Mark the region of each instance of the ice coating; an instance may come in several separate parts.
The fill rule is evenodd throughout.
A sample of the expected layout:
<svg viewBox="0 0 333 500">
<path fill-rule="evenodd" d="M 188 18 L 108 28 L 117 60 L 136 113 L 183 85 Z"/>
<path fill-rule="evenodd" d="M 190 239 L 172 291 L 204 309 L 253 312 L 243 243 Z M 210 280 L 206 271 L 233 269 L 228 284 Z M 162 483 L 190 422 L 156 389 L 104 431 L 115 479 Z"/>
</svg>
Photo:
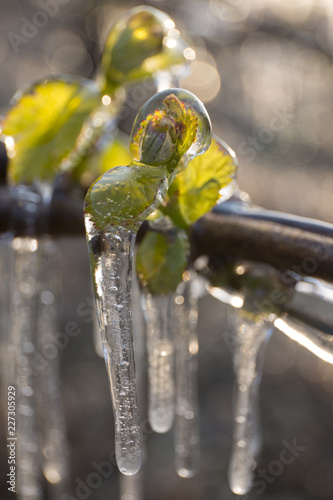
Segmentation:
<svg viewBox="0 0 333 500">
<path fill-rule="evenodd" d="M 234 420 L 234 426 L 231 455 L 229 465 L 228 476 L 230 488 L 235 494 L 244 495 L 251 489 L 253 481 L 253 474 L 256 464 L 255 459 L 260 447 L 258 404 L 258 391 L 261 378 L 263 356 L 266 343 L 272 332 L 272 325 L 260 319 L 254 321 L 245 316 L 239 310 L 229 307 L 230 322 L 228 327 L 232 329 L 232 345 L 235 374 L 236 378 Z"/>
<path fill-rule="evenodd" d="M 141 123 L 140 141 L 141 161 L 137 163 L 135 155 L 132 165 L 116 167 L 107 172 L 89 188 L 85 201 L 85 223 L 93 277 L 98 317 L 113 404 L 116 440 L 116 455 L 119 468 L 125 475 L 133 475 L 140 469 L 142 458 L 142 441 L 136 392 L 132 322 L 131 285 L 135 236 L 141 224 L 162 202 L 170 181 L 170 173 L 174 170 L 194 141 L 198 143 L 199 120 L 188 102 L 188 108 L 174 96 L 173 92 L 164 92 L 161 100 L 160 94 L 154 97 L 152 101 L 161 103 L 164 110 L 162 121 L 159 113 L 151 118 L 140 115 L 145 124 Z M 210 144 L 210 125 L 208 115 L 201 104 L 208 125 L 203 148 Z M 154 143 L 162 138 L 162 148 L 158 148 L 159 162 L 154 161 L 155 153 Z M 165 345 L 159 352 L 165 359 L 169 358 L 170 345 Z M 185 92 L 185 96 L 193 101 L 194 107 L 198 106 L 199 101 L 192 94 Z M 165 113 L 166 109 L 171 117 Z"/>
<path fill-rule="evenodd" d="M 152 295 L 144 291 L 143 296 L 143 306 L 145 315 L 147 331 L 148 373 L 149 386 L 148 401 L 148 411 L 149 423 L 154 431 L 160 433 L 165 433 L 171 429 L 174 419 L 175 406 L 174 369 L 174 354 L 175 348 L 172 333 L 172 328 L 171 317 L 174 299 L 174 294 L 170 293 L 166 295 Z"/>
<path fill-rule="evenodd" d="M 111 28 L 106 39 L 101 65 L 96 79 L 107 94 L 113 95 L 120 87 L 142 79 L 151 77 L 159 72 L 184 66 L 193 56 L 194 52 L 181 37 L 175 23 L 166 13 L 149 6 L 138 6 L 124 13 Z"/>
<path fill-rule="evenodd" d="M 65 483 L 68 478 L 69 465 L 68 460 L 68 451 L 60 381 L 59 355 L 48 359 L 47 364 L 41 366 L 37 374 L 38 406 L 39 420 L 41 428 L 40 437 L 41 446 L 43 451 L 41 463 L 43 473 L 47 481 L 49 493 L 55 497 L 59 497 L 64 490 Z M 56 346 L 58 341 L 57 318 L 59 303 L 59 249 L 57 243 L 45 237 L 38 240 L 41 254 L 40 265 L 39 294 L 36 347 L 38 352 L 46 352 L 50 342 Z M 57 348 L 57 353 L 61 350 Z"/>
<path fill-rule="evenodd" d="M 289 314 L 284 314 L 274 321 L 274 326 L 287 336 L 301 345 L 318 357 L 324 361 L 333 364 L 333 342 L 332 331 L 329 333 L 325 333 L 316 328 L 309 325 L 305 325 L 303 322 Z"/>
<path fill-rule="evenodd" d="M 209 116 L 204 106 L 199 99 L 190 92 L 183 89 L 169 89 L 158 93 L 149 100 L 141 109 L 134 123 L 132 131 L 130 149 L 134 159 L 139 162 L 143 161 L 148 164 L 155 165 L 169 163 L 168 169 L 173 170 L 184 154 L 189 158 L 205 153 L 211 142 L 211 125 Z M 153 127 L 155 121 L 158 127 Z M 143 139 L 146 139 L 146 144 L 143 144 Z"/>
<path fill-rule="evenodd" d="M 94 276 L 96 304 L 105 360 L 108 374 L 114 412 L 116 457 L 118 466 L 121 472 L 126 475 L 133 475 L 140 469 L 142 461 L 142 437 L 137 400 L 135 377 L 134 352 L 132 333 L 131 296 L 132 262 L 135 239 L 135 232 L 120 226 L 102 233 L 92 226 L 87 235 Z"/>
<path fill-rule="evenodd" d="M 17 490 L 20 500 L 37 500 L 42 499 L 42 495 L 40 463 L 40 453 L 38 444 L 36 375 L 33 370 L 36 344 L 36 324 L 38 301 L 38 268 L 39 254 L 38 243 L 36 238 L 24 237 L 22 238 L 14 238 L 12 243 L 13 253 L 13 284 L 11 306 L 11 316 L 9 352 L 13 353 L 14 365 L 14 373 L 9 376 L 8 383 L 16 388 L 17 413 L 16 417 L 17 429 L 17 455 L 16 459 L 17 483 Z"/>
<path fill-rule="evenodd" d="M 219 204 L 229 199 L 233 194 L 237 188 L 237 174 L 239 165 L 238 164 L 238 160 L 234 151 L 230 147 L 229 145 L 219 138 L 215 136 L 213 136 L 214 141 L 216 144 L 220 153 L 222 153 L 225 159 L 229 166 L 229 177 L 228 181 L 225 186 L 221 187 L 220 192 L 219 190 L 220 197 L 216 203 Z"/>
<path fill-rule="evenodd" d="M 143 468 L 141 471 L 133 476 L 121 475 L 119 479 L 119 500 L 144 500 L 144 479 Z"/>
<path fill-rule="evenodd" d="M 144 220 L 162 201 L 167 189 L 167 170 L 163 167 L 152 167 L 144 165 L 134 165 L 132 166 L 122 166 L 116 167 L 108 171 L 91 186 L 87 194 L 85 201 L 85 213 L 92 224 L 98 226 L 102 231 L 105 227 L 122 225 L 134 227 Z"/>
<path fill-rule="evenodd" d="M 41 80 L 23 90 L 17 92 L 11 102 L 11 106 L 4 115 L 0 117 L 0 137 L 4 142 L 10 159 L 8 171 L 8 179 L 12 182 L 18 184 L 31 184 L 38 182 L 52 183 L 55 177 L 59 172 L 73 168 L 82 158 L 112 118 L 110 114 L 110 108 L 102 104 L 100 90 L 95 82 L 80 77 L 60 76 Z"/>
<path fill-rule="evenodd" d="M 200 454 L 199 415 L 197 385 L 197 355 L 198 351 L 197 324 L 198 308 L 197 297 L 193 289 L 195 275 L 193 271 L 185 271 L 184 280 L 178 287 L 174 302 L 174 319 L 173 328 L 176 348 L 176 365 L 175 376 L 176 398 L 175 440 L 175 468 L 180 477 L 189 478 L 194 476 L 199 470 Z"/>
<path fill-rule="evenodd" d="M 0 376 L 0 393 L 3 398 L 7 397 L 7 389 L 10 384 L 8 382 L 8 376 L 13 366 L 14 362 L 10 355 L 9 346 L 9 331 L 10 291 L 8 285 L 10 281 L 10 276 L 12 256 L 12 251 L 11 247 L 12 235 L 5 233 L 0 236 L 0 274 L 2 277 L 0 284 Z"/>
<path fill-rule="evenodd" d="M 44 230 L 50 202 L 50 188 L 47 184 L 37 186 L 16 186 L 11 189 L 13 216 L 13 231 L 15 235 L 16 225 L 20 220 L 23 237 L 14 237 L 11 243 L 12 257 L 12 272 L 10 314 L 9 347 L 8 352 L 11 365 L 8 375 L 8 383 L 17 389 L 17 460 L 16 464 L 17 478 L 17 489 L 20 500 L 29 500 L 42 498 L 41 459 L 39 445 L 38 420 L 38 368 L 35 357 L 37 347 L 39 307 L 39 296 L 42 279 L 41 261 L 43 257 L 42 242 L 35 237 L 37 226 Z"/>
</svg>

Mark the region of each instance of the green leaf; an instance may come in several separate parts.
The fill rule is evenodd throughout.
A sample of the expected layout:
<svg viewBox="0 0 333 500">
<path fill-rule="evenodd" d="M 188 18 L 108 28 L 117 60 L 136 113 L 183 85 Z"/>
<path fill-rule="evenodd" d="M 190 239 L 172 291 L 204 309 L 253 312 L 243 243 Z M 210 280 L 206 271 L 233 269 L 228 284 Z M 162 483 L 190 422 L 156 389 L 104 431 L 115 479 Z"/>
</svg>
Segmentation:
<svg viewBox="0 0 333 500">
<path fill-rule="evenodd" d="M 235 183 L 237 168 L 237 161 L 234 152 L 219 139 L 214 137 L 209 148 L 205 153 L 192 159 L 184 170 L 180 171 L 171 185 L 163 208 L 163 213 L 167 215 L 172 219 L 174 223 L 180 227 L 185 228 L 192 224 L 206 213 L 225 195 L 225 188 L 230 187 L 229 197 L 235 188 Z"/>
<path fill-rule="evenodd" d="M 8 174 L 11 182 L 32 184 L 36 180 L 50 182 L 63 167 L 68 165 L 68 158 L 72 154 L 72 162 L 89 143 L 89 129 L 84 127 L 85 122 L 96 108 L 101 104 L 101 95 L 96 83 L 83 79 L 69 79 L 64 77 L 60 79 L 44 80 L 35 84 L 27 90 L 14 96 L 13 105 L 1 119 L 0 123 L 1 137 L 9 147 L 8 152 L 10 158 Z"/>
<path fill-rule="evenodd" d="M 132 157 L 129 151 L 128 144 L 128 137 L 118 131 L 112 141 L 107 143 L 100 149 L 97 147 L 87 156 L 81 161 L 73 171 L 71 177 L 74 181 L 79 182 L 83 187 L 87 188 L 99 177 L 109 170 L 120 165 L 127 165 L 132 161 Z"/>
<path fill-rule="evenodd" d="M 167 177 L 168 173 L 165 167 L 151 167 L 143 165 L 117 166 L 107 172 L 94 183 L 88 191 L 85 201 L 85 212 L 91 216 L 91 222 L 100 229 L 102 230 L 109 225 L 136 226 L 141 222 L 157 208 L 165 195 L 167 188 Z"/>
<path fill-rule="evenodd" d="M 175 291 L 182 278 L 183 273 L 187 266 L 189 250 L 189 242 L 185 232 L 181 230 L 171 230 L 163 232 L 148 230 L 140 244 L 137 253 L 136 262 L 136 266 L 139 279 L 143 287 L 147 289 L 151 294 L 157 295 L 166 294 Z"/>
<path fill-rule="evenodd" d="M 105 45 L 100 68 L 97 78 L 104 93 L 112 95 L 118 88 L 142 79 L 151 77 L 155 72 L 167 69 L 174 65 L 184 64 L 186 60 L 183 53 L 187 45 L 179 37 L 179 33 L 172 29 L 175 25 L 168 15 L 152 7 L 140 6 L 125 13 L 110 30 Z"/>
</svg>

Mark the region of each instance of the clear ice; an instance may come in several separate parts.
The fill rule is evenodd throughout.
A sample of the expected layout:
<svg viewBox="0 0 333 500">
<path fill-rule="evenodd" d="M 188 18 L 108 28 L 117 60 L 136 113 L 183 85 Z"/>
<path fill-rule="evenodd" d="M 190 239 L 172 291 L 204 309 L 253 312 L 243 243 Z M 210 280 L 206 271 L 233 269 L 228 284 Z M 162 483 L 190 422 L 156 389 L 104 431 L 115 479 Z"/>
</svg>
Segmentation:
<svg viewBox="0 0 333 500">
<path fill-rule="evenodd" d="M 199 416 L 197 386 L 197 356 L 198 350 L 197 325 L 198 309 L 197 298 L 193 291 L 194 272 L 186 271 L 184 280 L 178 287 L 174 302 L 174 323 L 173 327 L 176 349 L 176 368 L 175 372 L 176 392 L 175 445 L 175 468 L 180 477 L 188 478 L 192 477 L 198 472 L 200 460 L 199 437 Z"/>
<path fill-rule="evenodd" d="M 236 378 L 234 420 L 234 426 L 231 456 L 229 464 L 228 476 L 230 488 L 235 494 L 244 495 L 251 489 L 253 480 L 253 472 L 256 465 L 255 457 L 260 448 L 260 444 L 258 405 L 258 391 L 261 377 L 263 356 L 266 343 L 272 332 L 272 324 L 261 320 L 250 320 L 237 310 L 229 307 L 228 314 L 231 320 L 229 326 L 233 340 L 232 344 L 234 368 Z"/>
<path fill-rule="evenodd" d="M 175 411 L 174 361 L 174 354 L 175 348 L 174 344 L 171 319 L 172 315 L 174 299 L 174 293 L 170 293 L 165 295 L 153 295 L 143 291 L 143 307 L 146 321 L 147 341 L 148 363 L 148 416 L 150 425 L 155 432 L 164 433 L 170 430 L 173 424 Z"/>
<path fill-rule="evenodd" d="M 51 197 L 51 190 L 48 185 L 30 186 L 18 185 L 11 190 L 12 202 L 12 222 L 14 235 L 19 220 L 24 236 L 12 238 L 12 267 L 9 344 L 9 358 L 12 362 L 8 375 L 8 382 L 17 388 L 17 487 L 19 500 L 38 500 L 42 497 L 41 484 L 40 457 L 37 408 L 38 402 L 37 380 L 35 367 L 36 357 L 37 318 L 39 314 L 40 268 L 42 253 L 40 241 L 35 237 L 38 219 L 41 230 L 45 226 Z"/>
<path fill-rule="evenodd" d="M 119 487 L 120 489 L 119 500 L 144 500 L 143 475 L 143 469 L 136 474 L 132 476 L 121 475 L 119 479 Z"/>
<path fill-rule="evenodd" d="M 56 320 L 57 313 L 56 302 L 58 291 L 58 271 L 57 266 L 58 246 L 47 237 L 35 237 L 38 224 L 42 234 L 47 230 L 49 209 L 51 198 L 51 187 L 47 185 L 29 186 L 20 185 L 12 189 L 13 211 L 13 229 L 15 234 L 17 224 L 20 223 L 23 236 L 13 238 L 11 244 L 12 257 L 10 319 L 10 330 L 8 342 L 8 383 L 16 387 L 17 393 L 17 489 L 20 500 L 42 499 L 42 471 L 47 481 L 49 493 L 58 497 L 68 472 L 67 453 L 64 420 L 60 390 Z M 53 349 L 52 354 L 46 357 L 40 356 L 51 345 Z"/>
<path fill-rule="evenodd" d="M 38 500 L 42 498 L 41 483 L 39 441 L 37 422 L 37 404 L 36 377 L 34 371 L 36 332 L 36 323 L 38 311 L 38 274 L 40 254 L 37 239 L 28 237 L 18 237 L 13 239 L 12 245 L 13 253 L 13 269 L 11 299 L 11 314 L 9 354 L 14 361 L 12 365 L 12 371 L 9 375 L 8 383 L 16 387 L 17 395 L 17 413 L 16 418 L 17 430 L 16 434 L 17 440 L 17 459 L 16 463 L 17 471 L 17 491 L 19 500 Z"/>
<path fill-rule="evenodd" d="M 327 362 L 333 364 L 333 338 L 332 333 L 328 334 L 320 331 L 316 328 L 305 324 L 301 321 L 288 314 L 284 314 L 274 322 L 274 326 L 289 337 L 307 349 L 322 360 Z"/>
<path fill-rule="evenodd" d="M 3 399 L 7 397 L 7 389 L 10 384 L 8 382 L 8 373 L 14 360 L 9 359 L 9 321 L 10 299 L 10 292 L 8 284 L 10 281 L 10 273 L 12 258 L 11 244 L 12 240 L 12 235 L 8 233 L 0 235 L 0 274 L 1 278 L 0 283 L 0 364 L 1 386 L 0 395 Z"/>
<path fill-rule="evenodd" d="M 129 229 L 119 226 L 111 230 L 99 231 L 92 224 L 88 223 L 88 242 L 94 277 L 97 312 L 112 399 L 115 425 L 115 442 L 117 463 L 121 472 L 126 475 L 133 475 L 140 469 L 142 462 L 142 437 L 137 400 L 135 374 L 134 351 L 132 331 L 131 283 L 132 279 L 133 255 L 136 233 Z"/>
<path fill-rule="evenodd" d="M 36 344 L 38 353 L 49 353 L 46 364 L 36 366 L 37 375 L 38 405 L 42 454 L 41 467 L 46 479 L 51 496 L 60 497 L 67 479 L 69 467 L 65 424 L 60 384 L 59 367 L 59 352 L 61 348 L 61 338 L 57 334 L 57 321 L 60 285 L 59 278 L 59 249 L 57 243 L 45 237 L 38 241 L 41 254 L 40 269 L 39 300 L 37 324 Z"/>
</svg>

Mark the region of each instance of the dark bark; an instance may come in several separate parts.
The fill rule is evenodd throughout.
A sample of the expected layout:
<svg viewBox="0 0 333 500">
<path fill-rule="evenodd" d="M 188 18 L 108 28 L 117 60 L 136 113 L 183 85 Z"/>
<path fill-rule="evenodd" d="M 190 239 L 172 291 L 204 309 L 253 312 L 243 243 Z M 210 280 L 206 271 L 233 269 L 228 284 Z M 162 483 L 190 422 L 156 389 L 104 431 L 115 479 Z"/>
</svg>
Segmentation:
<svg viewBox="0 0 333 500">
<path fill-rule="evenodd" d="M 219 206 L 199 220 L 191 229 L 192 253 L 194 258 L 203 255 L 222 257 L 226 256 L 241 259 L 251 260 L 269 264 L 281 270 L 291 270 L 298 274 L 316 277 L 333 282 L 333 225 L 327 223 L 249 206 L 241 202 L 230 201 Z M 55 236 L 84 236 L 83 205 L 82 198 L 74 199 L 58 191 L 54 197 L 51 207 L 50 226 L 50 233 Z M 0 233 L 9 229 L 10 200 L 7 189 L 0 187 Z"/>
</svg>

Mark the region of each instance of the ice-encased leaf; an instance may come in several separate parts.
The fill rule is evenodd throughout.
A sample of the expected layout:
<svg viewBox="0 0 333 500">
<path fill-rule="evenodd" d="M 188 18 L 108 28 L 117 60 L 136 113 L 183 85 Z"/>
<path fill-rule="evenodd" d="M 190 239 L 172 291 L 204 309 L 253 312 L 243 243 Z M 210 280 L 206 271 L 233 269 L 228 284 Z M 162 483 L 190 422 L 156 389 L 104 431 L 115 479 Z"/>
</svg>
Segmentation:
<svg viewBox="0 0 333 500">
<path fill-rule="evenodd" d="M 176 25 L 168 15 L 152 7 L 144 6 L 134 8 L 122 15 L 110 30 L 106 40 L 99 72 L 97 78 L 104 92 L 112 95 L 118 88 L 142 79 L 151 77 L 156 72 L 170 68 L 171 66 L 185 64 L 184 49 L 188 46 L 179 36 L 179 31 L 174 29 Z"/>
<path fill-rule="evenodd" d="M 101 103 L 101 94 L 96 84 L 86 79 L 61 77 L 56 79 L 43 80 L 30 87 L 26 90 L 15 95 L 12 102 L 12 106 L 2 117 L 0 122 L 1 138 L 5 141 L 10 159 L 8 171 L 9 180 L 13 182 L 30 184 L 37 180 L 42 181 L 51 181 L 61 168 L 63 163 L 74 150 L 80 150 L 84 145 L 84 141 L 89 139 L 89 130 L 84 130 L 84 123 L 92 113 Z M 81 134 L 87 134 L 86 138 Z"/>
<path fill-rule="evenodd" d="M 167 206 L 163 211 L 180 227 L 185 228 L 192 224 L 206 213 L 220 200 L 221 196 L 225 196 L 225 187 L 231 186 L 229 196 L 231 195 L 236 186 L 237 161 L 235 153 L 220 139 L 213 137 L 210 147 L 203 155 L 194 158 L 190 161 L 185 169 L 179 172 L 169 189 L 166 201 Z"/>
<path fill-rule="evenodd" d="M 88 191 L 85 201 L 85 212 L 91 216 L 92 223 L 97 227 L 102 230 L 109 225 L 113 226 L 115 225 L 128 226 L 135 225 L 143 221 L 162 201 L 167 189 L 167 168 L 160 166 L 151 167 L 144 165 L 135 165 L 131 166 L 121 166 L 115 167 L 107 172 L 94 183 Z"/>
<path fill-rule="evenodd" d="M 187 266 L 189 250 L 189 242 L 185 232 L 181 230 L 171 230 L 163 232 L 149 230 L 145 235 L 138 248 L 136 264 L 138 276 L 141 283 L 151 294 L 156 295 L 167 294 L 176 290 L 177 286 L 181 282 L 183 273 Z"/>
<path fill-rule="evenodd" d="M 151 165 L 166 165 L 170 172 L 175 169 L 184 155 L 188 157 L 199 155 L 205 152 L 211 143 L 211 127 L 209 115 L 200 100 L 192 93 L 183 89 L 168 89 L 155 95 L 142 107 L 135 120 L 130 139 L 130 150 L 135 160 Z"/>
<path fill-rule="evenodd" d="M 83 186 L 87 188 L 99 177 L 109 170 L 120 165 L 127 165 L 132 161 L 132 157 L 129 152 L 128 143 L 128 138 L 123 134 L 118 131 L 112 141 L 108 141 L 100 148 L 98 147 L 94 148 L 92 152 L 81 161 L 73 171 L 71 177 L 74 181 L 78 182 Z"/>
</svg>

